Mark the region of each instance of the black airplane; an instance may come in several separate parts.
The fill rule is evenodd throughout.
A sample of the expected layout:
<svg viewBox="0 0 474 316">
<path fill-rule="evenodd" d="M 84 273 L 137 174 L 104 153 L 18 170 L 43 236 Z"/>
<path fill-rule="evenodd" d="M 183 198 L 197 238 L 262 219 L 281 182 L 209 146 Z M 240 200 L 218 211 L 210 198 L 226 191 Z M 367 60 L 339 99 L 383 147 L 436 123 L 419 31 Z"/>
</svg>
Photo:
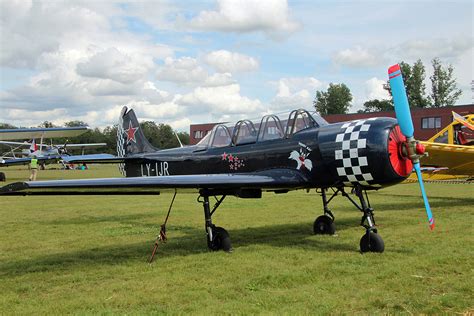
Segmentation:
<svg viewBox="0 0 474 316">
<path fill-rule="evenodd" d="M 243 198 L 261 198 L 263 191 L 282 193 L 299 189 L 317 189 L 321 193 L 323 205 L 323 215 L 316 218 L 313 228 L 315 234 L 335 234 L 334 217 L 328 206 L 332 199 L 339 194 L 347 198 L 362 214 L 361 224 L 366 230 L 360 241 L 360 252 L 384 252 L 384 242 L 377 232 L 373 211 L 368 200 L 367 191 L 376 190 L 402 182 L 409 176 L 424 150 L 414 139 L 409 127 L 413 128 L 402 81 L 398 67 L 391 67 L 391 82 L 394 95 L 398 121 L 392 118 L 374 118 L 330 124 L 320 117 L 302 109 L 293 111 L 285 118 L 267 114 L 257 123 L 246 120 L 238 121 L 235 125 L 219 124 L 195 146 L 160 150 L 152 146 L 145 137 L 134 112 L 124 107 L 120 115 L 117 138 L 117 157 L 91 161 L 79 160 L 83 162 L 118 162 L 125 178 L 42 181 L 13 183 L 0 188 L 0 194 L 9 195 L 106 194 L 157 194 L 165 190 L 198 192 L 198 201 L 203 204 L 208 246 L 211 250 L 223 250 L 228 251 L 232 249 L 228 232 L 224 228 L 213 225 L 212 216 L 227 195 Z M 425 198 L 431 228 L 434 224 L 428 202 Z M 349 188 L 358 199 L 353 198 L 345 191 Z M 209 199 L 216 196 L 216 202 L 212 207 Z M 164 228 L 159 235 L 165 240 Z M 326 195 L 330 188 L 331 196 Z"/>
</svg>

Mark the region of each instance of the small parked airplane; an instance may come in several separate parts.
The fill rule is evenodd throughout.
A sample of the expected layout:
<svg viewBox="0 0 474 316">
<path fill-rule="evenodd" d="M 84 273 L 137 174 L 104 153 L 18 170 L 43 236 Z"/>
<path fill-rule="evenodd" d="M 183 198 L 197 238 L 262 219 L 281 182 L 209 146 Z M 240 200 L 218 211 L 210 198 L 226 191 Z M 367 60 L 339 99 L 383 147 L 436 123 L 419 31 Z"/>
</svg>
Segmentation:
<svg viewBox="0 0 474 316">
<path fill-rule="evenodd" d="M 305 110 L 293 110 L 284 121 L 275 115 L 266 115 L 256 124 L 248 120 L 241 120 L 231 127 L 219 123 L 198 145 L 171 149 L 159 150 L 150 145 L 144 136 L 134 112 L 124 107 L 120 115 L 117 142 L 118 157 L 95 160 L 80 160 L 84 162 L 119 162 L 121 171 L 127 178 L 115 178 L 24 182 L 13 183 L 0 188 L 1 195 L 110 194 L 124 192 L 131 194 L 156 194 L 164 190 L 199 192 L 199 202 L 203 204 L 208 247 L 212 250 L 232 250 L 229 235 L 225 228 L 214 226 L 212 216 L 227 195 L 244 198 L 261 198 L 263 191 L 282 193 L 298 189 L 320 189 L 322 198 L 324 214 L 316 218 L 313 228 L 315 234 L 335 234 L 334 217 L 328 206 L 332 199 L 339 194 L 347 198 L 362 214 L 361 226 L 366 230 L 360 241 L 360 252 L 384 252 L 384 243 L 376 229 L 373 210 L 368 200 L 367 191 L 376 190 L 399 183 L 406 179 L 415 167 L 428 217 L 430 228 L 434 229 L 434 222 L 424 189 L 420 171 L 419 158 L 424 155 L 424 148 L 413 137 L 414 130 L 399 64 L 388 69 L 395 104 L 397 120 L 390 118 L 374 118 L 331 124 Z M 357 196 L 358 202 L 345 192 L 348 187 Z M 216 196 L 216 202 L 211 209 L 210 198 Z M 161 238 L 166 239 L 164 225 L 162 225 Z M 328 198 L 326 192 L 332 188 L 332 196 Z"/>
<path fill-rule="evenodd" d="M 70 156 L 67 152 L 67 149 L 81 149 L 83 156 L 85 148 L 94 148 L 106 146 L 106 143 L 73 144 L 67 143 L 60 145 L 48 145 L 43 143 L 44 139 L 49 139 L 61 137 L 73 137 L 78 136 L 88 131 L 88 127 L 63 127 L 59 128 L 32 128 L 10 129 L 0 130 L 0 145 L 5 145 L 11 148 L 0 156 L 0 167 L 6 167 L 14 165 L 24 165 L 29 163 L 34 155 L 42 165 L 53 161 L 57 161 Z M 11 141 L 19 139 L 32 139 L 32 142 L 23 142 Z M 36 138 L 40 138 L 40 144 L 36 143 Z M 23 150 L 19 153 L 15 152 L 18 150 Z M 106 156 L 111 157 L 111 155 Z"/>
</svg>

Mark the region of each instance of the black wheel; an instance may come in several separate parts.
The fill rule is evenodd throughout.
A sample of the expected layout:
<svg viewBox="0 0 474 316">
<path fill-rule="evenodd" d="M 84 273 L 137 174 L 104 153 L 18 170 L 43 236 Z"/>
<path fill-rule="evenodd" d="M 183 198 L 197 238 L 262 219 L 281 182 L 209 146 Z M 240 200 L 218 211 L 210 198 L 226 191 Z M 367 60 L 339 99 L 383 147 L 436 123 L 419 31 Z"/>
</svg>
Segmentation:
<svg viewBox="0 0 474 316">
<path fill-rule="evenodd" d="M 382 238 L 376 233 L 371 231 L 367 235 L 367 233 L 363 235 L 360 241 L 360 250 L 362 253 L 369 252 L 375 252 L 382 253 L 384 250 L 384 243 Z"/>
<path fill-rule="evenodd" d="M 329 216 L 323 215 L 317 218 L 314 223 L 313 228 L 314 234 L 319 234 L 334 235 L 336 230 L 336 229 L 335 225 L 333 221 Z"/>
<path fill-rule="evenodd" d="M 210 243 L 208 240 L 208 245 L 210 249 L 214 251 L 223 250 L 227 252 L 231 252 L 232 248 L 229 233 L 224 229 L 225 228 L 213 226 L 212 229 L 213 239 Z"/>
</svg>

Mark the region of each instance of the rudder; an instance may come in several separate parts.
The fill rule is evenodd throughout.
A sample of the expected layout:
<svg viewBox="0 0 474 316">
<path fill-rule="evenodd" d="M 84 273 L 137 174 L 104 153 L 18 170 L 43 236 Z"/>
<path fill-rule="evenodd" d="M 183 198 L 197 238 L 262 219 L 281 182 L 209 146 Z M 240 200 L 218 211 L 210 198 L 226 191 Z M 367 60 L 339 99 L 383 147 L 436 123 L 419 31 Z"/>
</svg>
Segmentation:
<svg viewBox="0 0 474 316">
<path fill-rule="evenodd" d="M 125 157 L 130 155 L 142 153 L 153 152 L 157 151 L 158 149 L 152 146 L 148 141 L 144 135 L 133 109 L 128 110 L 126 106 L 124 106 L 120 114 L 117 132 L 117 153 L 119 157 Z"/>
</svg>

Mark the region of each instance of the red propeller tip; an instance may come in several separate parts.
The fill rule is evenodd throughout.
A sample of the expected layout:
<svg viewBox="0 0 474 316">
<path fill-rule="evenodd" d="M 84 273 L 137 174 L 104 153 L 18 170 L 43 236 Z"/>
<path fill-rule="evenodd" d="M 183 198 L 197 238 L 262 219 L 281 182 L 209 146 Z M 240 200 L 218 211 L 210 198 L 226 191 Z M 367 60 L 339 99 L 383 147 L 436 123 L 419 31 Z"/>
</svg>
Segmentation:
<svg viewBox="0 0 474 316">
<path fill-rule="evenodd" d="M 435 223 L 434 218 L 431 218 L 430 222 L 429 220 L 430 224 L 430 230 L 434 230 L 435 226 Z"/>
<path fill-rule="evenodd" d="M 391 65 L 393 66 L 389 67 L 388 72 L 389 75 L 394 72 L 397 71 L 401 70 L 400 69 L 400 68 L 399 64 L 394 64 L 396 65 Z"/>
</svg>

